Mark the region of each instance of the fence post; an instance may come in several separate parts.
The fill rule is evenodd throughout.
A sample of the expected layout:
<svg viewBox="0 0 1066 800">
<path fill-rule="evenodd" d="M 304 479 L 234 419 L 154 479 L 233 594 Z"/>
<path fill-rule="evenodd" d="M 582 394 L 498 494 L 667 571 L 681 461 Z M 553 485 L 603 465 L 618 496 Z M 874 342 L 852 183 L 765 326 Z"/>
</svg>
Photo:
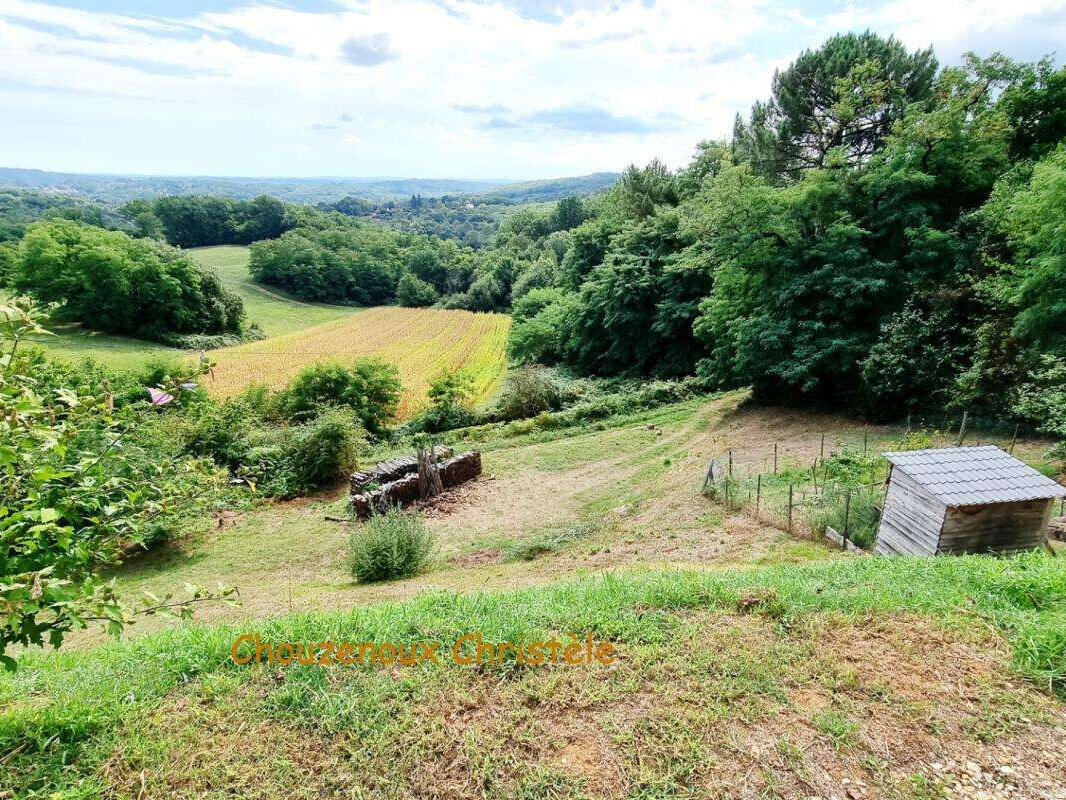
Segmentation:
<svg viewBox="0 0 1066 800">
<path fill-rule="evenodd" d="M 965 435 L 968 416 L 968 410 L 964 410 L 964 412 L 961 423 L 960 428 L 958 440 L 956 446 L 961 446 Z"/>
<path fill-rule="evenodd" d="M 844 523 L 842 537 L 842 548 L 846 550 L 849 536 L 850 499 L 851 491 L 849 488 L 846 493 L 845 506 Z"/>
<path fill-rule="evenodd" d="M 821 435 L 820 454 L 820 460 L 824 460 L 825 440 L 825 436 L 824 431 Z"/>
<path fill-rule="evenodd" d="M 812 481 L 815 492 L 817 492 L 818 485 L 817 482 L 817 463 L 815 462 L 812 466 Z"/>
<path fill-rule="evenodd" d="M 863 446 L 863 452 L 864 456 L 867 452 L 868 446 L 868 428 L 864 427 Z"/>
<path fill-rule="evenodd" d="M 793 486 L 790 482 L 789 486 L 788 503 L 788 532 L 791 533 L 792 531 L 793 503 Z"/>
<path fill-rule="evenodd" d="M 760 510 L 761 498 L 761 473 L 759 473 L 757 477 L 756 505 L 755 509 L 756 513 L 756 517 L 758 518 Z"/>
<path fill-rule="evenodd" d="M 732 449 L 729 449 L 728 454 L 728 472 L 730 478 L 733 474 L 733 453 Z"/>
<path fill-rule="evenodd" d="M 1008 452 L 1012 455 L 1016 442 L 1019 429 L 1020 423 L 1016 423 L 1012 436 L 1010 443 Z"/>
<path fill-rule="evenodd" d="M 776 442 L 774 443 L 773 468 L 773 473 L 776 475 L 778 471 L 778 443 Z"/>
</svg>

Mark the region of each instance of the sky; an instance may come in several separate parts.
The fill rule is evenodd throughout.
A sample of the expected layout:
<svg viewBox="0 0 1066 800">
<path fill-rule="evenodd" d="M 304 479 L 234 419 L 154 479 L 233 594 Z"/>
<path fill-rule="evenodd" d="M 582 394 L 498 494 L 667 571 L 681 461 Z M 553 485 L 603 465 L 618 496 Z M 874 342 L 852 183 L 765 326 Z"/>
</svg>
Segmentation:
<svg viewBox="0 0 1066 800">
<path fill-rule="evenodd" d="M 523 180 L 613 171 L 658 157 L 674 168 L 687 163 L 700 139 L 729 136 L 735 114 L 768 95 L 773 72 L 837 32 L 870 30 L 897 37 L 911 49 L 932 46 L 942 63 L 957 63 L 967 50 L 1032 60 L 1066 45 L 1066 0 L 889 0 L 885 3 L 814 0 L 324 0 L 277 2 L 258 0 L 0 0 L 0 166 L 76 172 L 242 176 L 376 176 Z"/>
</svg>

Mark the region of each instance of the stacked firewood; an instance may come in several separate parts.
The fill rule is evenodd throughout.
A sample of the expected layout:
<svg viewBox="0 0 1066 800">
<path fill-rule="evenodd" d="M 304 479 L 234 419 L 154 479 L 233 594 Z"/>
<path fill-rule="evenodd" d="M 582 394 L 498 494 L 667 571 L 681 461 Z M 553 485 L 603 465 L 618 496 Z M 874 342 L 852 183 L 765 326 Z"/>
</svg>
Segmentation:
<svg viewBox="0 0 1066 800">
<path fill-rule="evenodd" d="M 425 476 L 418 474 L 418 457 L 414 457 L 415 471 L 395 480 L 388 482 L 376 489 L 359 493 L 352 493 L 349 498 L 350 512 L 358 518 L 365 519 L 376 511 L 381 512 L 392 506 L 405 506 L 437 492 L 424 493 L 429 472 Z M 466 482 L 480 475 L 482 470 L 480 453 L 476 451 L 469 451 L 436 464 L 435 472 L 439 482 L 439 491 Z"/>
</svg>

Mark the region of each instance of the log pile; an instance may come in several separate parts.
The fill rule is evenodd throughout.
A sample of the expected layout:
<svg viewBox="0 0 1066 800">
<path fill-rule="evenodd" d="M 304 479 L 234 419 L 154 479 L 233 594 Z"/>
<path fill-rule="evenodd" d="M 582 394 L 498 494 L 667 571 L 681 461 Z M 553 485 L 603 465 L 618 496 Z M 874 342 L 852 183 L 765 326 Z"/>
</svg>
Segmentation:
<svg viewBox="0 0 1066 800">
<path fill-rule="evenodd" d="M 395 481 L 418 470 L 418 461 L 416 455 L 412 455 L 379 462 L 373 470 L 354 472 L 351 477 L 351 494 L 355 495 L 364 491 L 366 487 L 373 483 L 381 485 Z M 453 454 L 452 447 L 436 446 L 434 453 L 438 462 L 450 458 Z"/>
<path fill-rule="evenodd" d="M 365 519 L 375 511 L 383 511 L 392 506 L 405 506 L 420 499 L 421 495 L 419 476 L 417 472 L 417 460 L 415 460 L 415 470 L 372 491 L 358 493 L 353 491 L 349 498 L 351 513 L 359 519 Z M 473 479 L 480 475 L 482 470 L 480 452 L 470 451 L 448 459 L 439 464 L 439 475 L 443 488 L 449 488 Z"/>
</svg>

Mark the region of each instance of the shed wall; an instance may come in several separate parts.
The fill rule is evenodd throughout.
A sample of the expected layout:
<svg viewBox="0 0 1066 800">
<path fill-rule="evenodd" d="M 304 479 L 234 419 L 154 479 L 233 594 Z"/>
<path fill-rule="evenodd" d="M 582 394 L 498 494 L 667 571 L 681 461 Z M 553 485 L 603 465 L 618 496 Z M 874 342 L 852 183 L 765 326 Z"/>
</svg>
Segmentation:
<svg viewBox="0 0 1066 800">
<path fill-rule="evenodd" d="M 936 551 L 947 508 L 941 501 L 929 494 L 916 482 L 898 469 L 893 468 L 884 504 L 884 509 L 878 531 L 875 552 L 883 554 L 922 555 L 933 555 Z"/>
<path fill-rule="evenodd" d="M 1053 500 L 1031 500 L 1009 503 L 1000 503 L 978 506 L 951 508 L 946 515 L 938 548 L 942 553 L 989 552 L 1009 553 L 1044 546 Z"/>
</svg>

